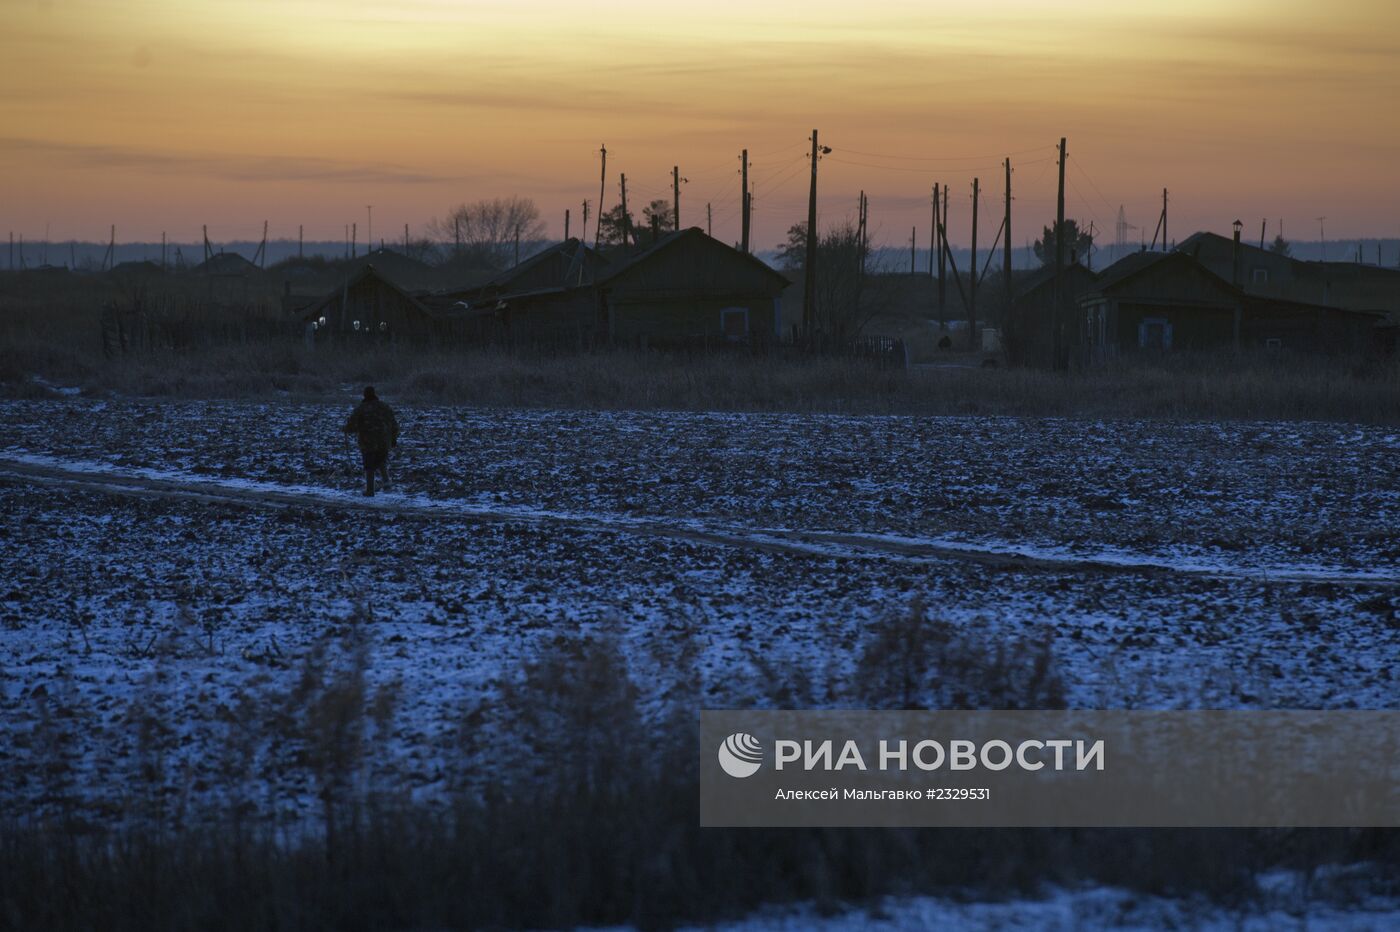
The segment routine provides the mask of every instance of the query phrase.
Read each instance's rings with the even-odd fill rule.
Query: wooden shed
[[[772,342],[780,339],[782,322],[782,293],[790,285],[787,278],[760,260],[711,237],[698,227],[671,233],[652,246],[599,274],[597,285],[600,312],[610,341],[626,345],[695,346]]]
[[[300,311],[301,318],[316,341],[429,341],[436,335],[435,316],[423,302],[379,274],[372,265],[365,265],[336,289]]]
[[[1002,331],[1002,344],[1011,365],[1053,368],[1054,270],[1050,266],[1034,271],[1020,283],[1016,296],[1005,316]],[[1081,337],[1078,315],[1078,298],[1096,284],[1097,276],[1078,261],[1063,267],[1061,278],[1061,309],[1062,357],[1080,343]]]

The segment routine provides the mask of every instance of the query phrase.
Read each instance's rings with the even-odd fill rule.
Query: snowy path
[[[1180,575],[1222,579],[1400,587],[1400,571],[1351,571],[1294,563],[1255,564],[1162,559],[1128,551],[1104,550],[1087,554],[1054,547],[1023,547],[1009,542],[919,538],[896,535],[747,527],[675,518],[647,518],[613,514],[537,509],[519,506],[485,505],[461,499],[442,499],[391,491],[371,499],[341,490],[247,480],[223,479],[141,468],[118,469],[106,464],[27,454],[0,457],[0,475],[51,486],[132,496],[170,498],[253,507],[377,511],[404,517],[489,523],[527,523],[668,539],[706,545],[841,559],[876,559],[918,564],[956,560],[1011,570],[1146,575]]]

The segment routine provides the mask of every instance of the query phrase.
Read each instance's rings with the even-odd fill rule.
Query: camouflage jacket
[[[392,410],[388,405],[378,399],[362,401],[352,412],[344,427],[345,433],[356,433],[360,449],[386,450],[398,440],[399,428]]]

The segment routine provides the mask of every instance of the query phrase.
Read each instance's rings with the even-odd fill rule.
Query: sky
[[[704,226],[710,204],[716,237],[739,238],[739,151],[751,151],[755,247],[771,249],[806,212],[809,133],[833,150],[819,162],[819,207],[823,223],[852,217],[864,189],[877,242],[927,244],[932,184],[950,186],[950,240],[969,242],[972,178],[982,181],[979,242],[987,245],[1001,220],[1005,157],[1013,164],[1013,243],[1021,246],[1055,215],[1055,144],[1068,137],[1066,215],[1095,223],[1101,244],[1112,242],[1119,207],[1150,239],[1168,187],[1171,237],[1205,229],[1226,233],[1236,217],[1254,237],[1263,219],[1292,238],[1316,239],[1324,215],[1327,238],[1400,236],[1400,5],[1390,0],[1207,0],[980,0],[976,3],[716,0],[693,4],[600,0],[476,2],[433,0],[0,0],[0,226],[34,240],[105,239],[115,223],[118,241],[198,240],[203,224],[215,240],[257,239],[266,219],[273,237],[341,240],[350,222],[362,243],[372,221],[375,240],[416,235],[453,205],[502,194],[533,197],[556,238],[568,208],[577,234],[584,199],[597,216],[601,144],[608,147],[605,206],[618,202],[620,173],[627,173],[629,207],[671,194],[671,166],[680,167],[682,224]]]

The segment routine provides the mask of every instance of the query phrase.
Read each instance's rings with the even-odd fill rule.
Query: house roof
[[[565,274],[566,278],[575,272],[581,266],[606,264],[606,260],[598,253],[589,247],[578,238],[572,237],[566,240],[549,247],[527,258],[511,268],[502,271],[486,281],[480,288],[508,289],[511,283],[518,281],[547,262],[561,256],[568,260],[569,264]]]
[[[600,285],[615,280],[649,261],[659,254],[686,242],[706,242],[726,251],[739,260],[749,263],[786,287],[792,283],[787,277],[753,255],[741,251],[722,241],[709,236],[700,227],[691,227],[682,230],[670,232],[642,251],[632,255],[600,274],[597,280]]]
[[[340,298],[350,289],[357,286],[366,279],[373,278],[397,294],[412,306],[428,316],[439,316],[420,300],[378,272],[372,264],[365,264],[336,288],[307,306],[302,307],[298,312],[303,320],[319,316],[321,310]]]
[[[1115,288],[1133,279],[1151,269],[1170,264],[1180,265],[1212,281],[1218,286],[1236,295],[1243,293],[1228,281],[1211,271],[1191,255],[1180,251],[1158,252],[1143,251],[1126,256],[1105,269],[1098,277],[1094,291],[1101,292]]]
[[[1025,295],[1051,282],[1055,274],[1053,266],[1042,266],[1041,268],[1021,275],[1015,283],[1015,291],[1017,298]],[[1097,280],[1099,275],[1076,260],[1062,267],[1062,275],[1066,275],[1082,273],[1088,276],[1092,280]]]
[[[245,275],[258,271],[258,266],[240,254],[236,253],[221,253],[215,254],[208,259],[193,268],[195,272],[217,275]]]

